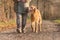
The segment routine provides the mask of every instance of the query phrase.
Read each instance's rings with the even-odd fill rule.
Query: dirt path
[[[15,29],[14,27],[14,29],[10,29],[2,32],[0,34],[0,40],[60,40],[60,31],[59,33],[60,29],[60,26],[58,26],[54,23],[50,21],[45,20],[44,22],[43,20],[42,31],[43,32],[37,33],[39,34],[31,32],[30,24],[28,23],[25,29],[25,32],[27,33],[22,34],[24,33],[18,34]]]

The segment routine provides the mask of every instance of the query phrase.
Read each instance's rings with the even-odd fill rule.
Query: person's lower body
[[[21,15],[18,13],[16,13],[16,20],[17,28],[16,30],[19,34],[20,32],[20,26],[21,28],[20,23]]]
[[[21,33],[21,32],[24,33],[24,29],[26,24],[26,20],[27,20],[27,13],[24,14],[22,13],[20,14],[18,13],[16,15],[17,16],[16,22],[17,22],[17,31],[18,33]],[[20,25],[22,20],[22,26]],[[21,20],[21,19],[23,19]],[[22,17],[21,17],[22,16]]]
[[[24,32],[24,29],[26,24],[27,18],[27,14],[22,14],[22,32]]]

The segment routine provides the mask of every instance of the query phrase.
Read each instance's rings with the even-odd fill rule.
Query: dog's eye
[[[31,6],[31,8],[32,8],[32,7]]]
[[[32,7],[31,7],[32,9],[34,8]]]

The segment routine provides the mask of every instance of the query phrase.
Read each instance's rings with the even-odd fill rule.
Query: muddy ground
[[[53,21],[44,20],[43,23],[42,28],[42,32],[36,33],[31,32],[30,22],[29,24],[28,22],[25,29],[25,33],[21,33],[19,35],[16,31],[16,27],[14,28],[13,28],[3,31],[0,32],[0,40],[60,40],[60,27],[57,23],[51,22]]]

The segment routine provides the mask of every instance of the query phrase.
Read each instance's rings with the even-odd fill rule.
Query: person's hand
[[[18,0],[16,1],[26,2],[28,0]]]
[[[18,0],[16,1],[20,1],[22,0]]]

